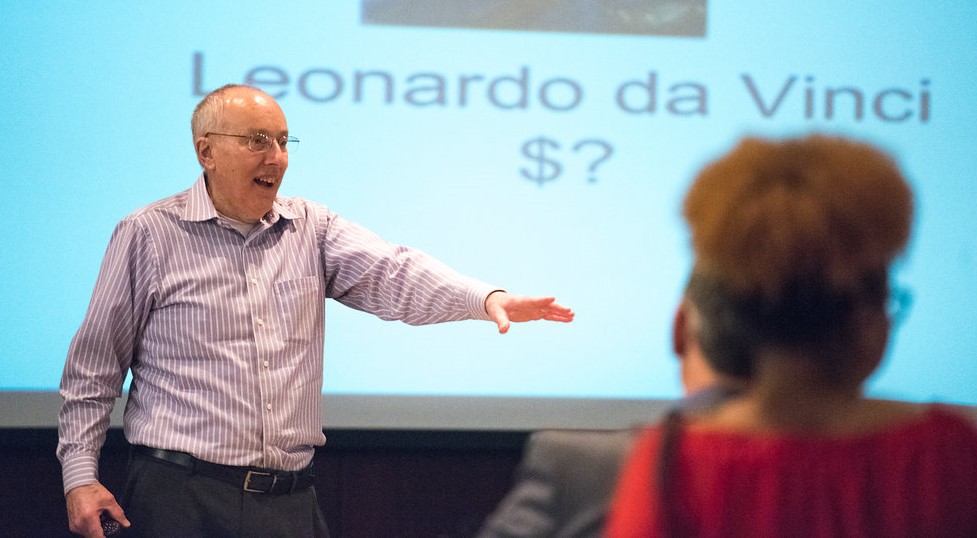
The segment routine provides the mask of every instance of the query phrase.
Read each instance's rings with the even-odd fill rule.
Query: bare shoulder
[[[856,425],[856,429],[867,431],[882,430],[918,421],[924,417],[930,407],[929,405],[920,403],[896,400],[874,399],[866,399],[861,401],[854,414],[852,422]]]
[[[941,403],[921,403],[893,400],[866,400],[867,408],[867,418],[876,417],[882,426],[911,422],[920,419],[935,408],[960,416],[971,424],[977,426],[977,406]]]
[[[896,420],[901,419],[909,419],[918,418],[924,415],[930,407],[930,404],[919,403],[899,400],[877,399],[865,399],[863,402],[863,409],[868,412],[883,416],[888,416]]]

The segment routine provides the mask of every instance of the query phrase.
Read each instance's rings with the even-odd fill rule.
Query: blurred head
[[[271,209],[288,164],[287,148],[276,141],[289,134],[284,113],[272,97],[258,89],[239,85],[229,85],[210,92],[196,107],[191,122],[197,158],[206,176],[208,191],[217,211],[229,217],[245,222],[257,222]],[[250,138],[263,136],[272,141],[266,150],[256,151],[257,144]]]
[[[706,357],[699,340],[699,336],[702,330],[702,317],[690,299],[686,297],[681,302],[675,314],[672,337],[673,350],[679,359],[681,382],[686,396],[691,395],[708,388],[720,386],[730,389],[738,389],[745,385],[746,379],[719,372]]]
[[[860,383],[876,367],[885,350],[889,327],[886,311],[891,263],[903,252],[909,238],[912,215],[912,192],[893,161],[880,151],[864,143],[821,135],[783,141],[746,138],[725,156],[704,167],[693,183],[684,202],[684,215],[690,229],[695,262],[686,292],[689,307],[698,314],[697,341],[711,366],[720,373],[746,379],[752,376],[758,357],[769,353],[812,362],[826,380]]]

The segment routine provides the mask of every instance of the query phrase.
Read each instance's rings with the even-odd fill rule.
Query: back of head
[[[903,252],[909,238],[912,215],[912,192],[893,160],[871,145],[842,138],[816,135],[781,141],[745,138],[731,152],[705,167],[692,184],[684,203],[684,215],[690,227],[695,263],[687,294],[704,319],[700,343],[717,371],[745,378],[752,373],[752,355],[764,346],[808,351],[824,360],[827,371],[838,369],[834,347],[842,348],[857,330],[852,316],[861,308],[884,310],[888,292],[888,274],[891,263]]]

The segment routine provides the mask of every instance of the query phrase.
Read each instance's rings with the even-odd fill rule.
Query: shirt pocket
[[[319,279],[315,276],[309,276],[275,283],[274,289],[282,321],[282,331],[287,342],[298,342],[302,343],[314,340],[317,334],[322,331],[322,314],[324,298],[319,291]]]

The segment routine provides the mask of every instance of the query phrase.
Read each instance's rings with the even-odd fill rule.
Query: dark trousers
[[[328,537],[329,533],[319,507],[314,486],[288,494],[274,495],[248,492],[220,480],[197,474],[179,466],[139,454],[133,453],[130,459],[125,490],[120,503],[132,525],[121,536],[170,537]]]

